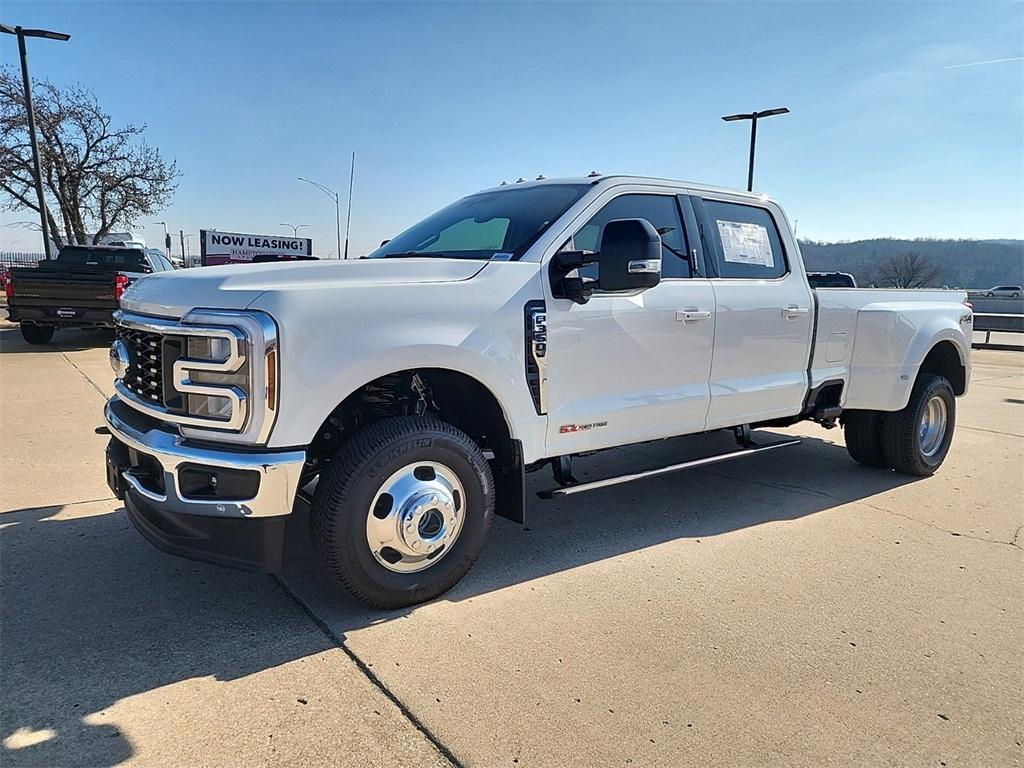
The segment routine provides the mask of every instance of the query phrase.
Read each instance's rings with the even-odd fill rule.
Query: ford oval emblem
[[[129,353],[126,345],[120,340],[115,340],[111,346],[109,352],[109,360],[111,367],[115,374],[116,378],[120,379],[124,377],[130,363]]]

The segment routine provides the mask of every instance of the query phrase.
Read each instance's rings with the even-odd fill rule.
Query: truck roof
[[[627,184],[640,184],[662,186],[677,188],[682,187],[705,192],[725,193],[760,201],[773,200],[769,195],[730,187],[718,186],[664,178],[626,175],[619,175],[600,175],[573,177],[549,178],[509,182],[481,190],[479,192],[489,192],[528,187],[555,184],[583,184],[603,187]]]

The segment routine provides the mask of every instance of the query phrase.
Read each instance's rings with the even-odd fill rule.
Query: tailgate
[[[11,277],[13,289],[9,302],[11,306],[24,307],[40,306],[55,307],[70,307],[82,309],[115,309],[117,305],[115,298],[115,271],[63,270],[39,268],[12,269]]]

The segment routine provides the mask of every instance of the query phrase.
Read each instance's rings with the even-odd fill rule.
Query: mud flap
[[[511,443],[512,453],[505,461],[491,460],[491,468],[495,483],[496,502],[494,514],[520,524],[525,522],[526,479],[522,456],[522,446],[520,441],[514,439]]]

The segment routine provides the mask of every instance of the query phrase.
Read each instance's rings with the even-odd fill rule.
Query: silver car
[[[1012,297],[1014,298],[1022,296],[1022,286],[1014,286],[1003,285],[999,286],[995,286],[984,293],[985,298],[1004,297]]]

